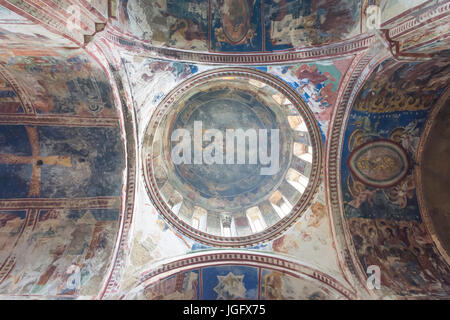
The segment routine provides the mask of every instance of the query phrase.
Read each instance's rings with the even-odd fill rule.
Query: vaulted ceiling
[[[450,2],[418,0],[307,1],[287,0],[160,0],[152,2],[138,0],[46,1],[41,7],[28,0],[0,0],[0,297],[36,298],[161,299],[281,299],[448,298],[450,293],[448,175],[448,99]],[[267,126],[285,125],[286,153],[291,165],[272,189],[268,180],[254,181],[247,199],[232,196],[229,211],[220,197],[225,181],[212,185],[221,170],[174,168],[161,164],[155,144],[162,143],[174,125],[188,124],[200,104],[202,119],[224,127],[246,125],[254,119]],[[372,265],[380,267],[381,289],[372,291],[366,286]],[[204,230],[191,222],[200,209],[208,211]],[[230,233],[225,233],[220,209],[232,215]],[[229,98],[243,108],[238,112],[225,103]],[[155,122],[167,109],[174,116]],[[263,229],[254,226],[255,211]],[[235,111],[223,114],[221,107]],[[214,200],[207,194],[216,189]],[[204,180],[189,180],[193,175]]]

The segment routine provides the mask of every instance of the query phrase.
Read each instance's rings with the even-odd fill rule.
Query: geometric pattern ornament
[[[216,276],[219,282],[215,288],[214,286],[214,290],[217,294],[217,300],[228,300],[245,299],[246,289],[243,282],[244,275],[235,275],[230,272],[225,276]]]
[[[389,140],[380,139],[366,143],[360,146],[351,153],[347,161],[348,166],[354,177],[366,185],[376,188],[388,188],[397,184],[406,177],[410,167],[407,153],[401,146]]]
[[[231,67],[216,69],[197,74],[175,87],[155,109],[145,131],[142,151],[143,171],[146,189],[151,201],[162,218],[180,233],[198,242],[217,247],[247,247],[266,242],[279,236],[297,221],[309,206],[321,180],[322,150],[322,137],[313,113],[294,89],[276,77],[256,69]],[[237,141],[246,132],[254,132],[259,142],[252,149],[250,141],[242,145],[244,149],[237,148]],[[224,151],[223,161],[196,162],[196,155],[212,155]],[[268,155],[274,155],[270,163],[261,161],[264,144]],[[228,131],[241,133],[233,137],[229,149]],[[212,139],[206,136],[213,129],[218,136]],[[211,148],[216,142],[220,146],[211,153]],[[268,168],[275,169],[269,174],[261,174]],[[249,163],[251,153],[258,161]],[[239,164],[234,162],[242,156],[244,162]],[[227,160],[230,152],[231,164]],[[182,163],[173,160],[182,159]],[[177,140],[172,139],[176,133]],[[200,144],[195,141],[203,139]]]

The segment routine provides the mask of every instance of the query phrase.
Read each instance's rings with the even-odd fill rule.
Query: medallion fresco
[[[380,266],[382,275],[381,281],[391,294],[410,296],[415,295],[446,296],[450,289],[450,268],[439,254],[423,222],[417,198],[415,173],[417,160],[416,155],[420,137],[430,111],[437,102],[448,85],[448,63],[434,62],[399,64],[388,61],[378,67],[361,90],[350,114],[345,135],[341,169],[341,177],[345,215],[351,232],[356,250],[364,271],[371,265]]]
[[[238,43],[242,41],[247,35],[249,31],[250,27],[251,13],[248,2],[244,0],[225,0],[223,4],[223,24],[222,22],[223,33],[231,43]]]
[[[257,0],[211,0],[211,21],[210,25],[211,31],[210,47],[212,51],[227,52],[247,52],[262,51],[262,38],[261,5],[261,1]]]
[[[407,174],[409,170],[409,160],[406,151],[400,146],[388,140],[375,140],[359,147],[350,154],[348,161],[348,165],[354,177],[355,177],[366,185],[380,188],[393,186],[399,183]]]

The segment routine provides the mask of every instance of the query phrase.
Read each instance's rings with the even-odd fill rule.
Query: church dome
[[[219,246],[246,246],[272,239],[296,221],[308,204],[319,180],[321,146],[320,133],[312,114],[295,91],[275,78],[261,71],[242,68],[230,68],[205,72],[183,83],[173,90],[157,108],[147,128],[143,149],[144,173],[149,195],[164,218],[180,232],[203,243]]]

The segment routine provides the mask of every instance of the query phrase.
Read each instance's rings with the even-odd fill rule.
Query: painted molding
[[[126,152],[126,169],[124,173],[124,179],[126,182],[122,191],[122,207],[119,230],[117,234],[116,242],[109,269],[105,274],[105,278],[103,286],[96,299],[106,299],[114,294],[119,290],[120,284],[128,258],[129,250],[128,250],[131,239],[135,199],[138,162],[136,121],[134,111],[133,103],[127,82],[122,81],[123,77],[120,70],[124,70],[110,53],[108,44],[99,42],[101,43],[89,45],[87,52],[93,56],[97,56],[97,60],[104,70],[110,81],[117,104],[121,109],[121,118],[120,120]]]
[[[413,11],[411,14],[412,17],[390,29],[389,34],[390,38],[395,39],[406,35],[415,31],[419,28],[426,25],[448,16],[450,13],[450,1],[448,0],[440,5],[431,7],[430,9],[421,14],[414,16]]]
[[[155,283],[180,272],[205,267],[223,265],[236,265],[249,266],[269,269],[277,271],[301,278],[313,279],[335,290],[348,299],[353,300],[358,298],[355,292],[331,276],[315,268],[297,261],[270,254],[261,253],[238,250],[206,251],[190,255],[184,258],[176,258],[161,262],[149,271],[142,273],[136,287],[129,292],[143,289]],[[122,298],[126,297],[127,293],[121,297]]]
[[[325,165],[325,169],[327,200],[328,209],[330,213],[330,218],[332,222],[332,229],[337,251],[342,268],[344,272],[352,284],[356,286],[359,292],[364,293],[369,297],[376,296],[373,292],[368,290],[366,285],[367,275],[362,267],[356,252],[344,213],[341,186],[341,179],[340,175],[343,145],[343,139],[348,119],[353,103],[362,87],[373,71],[380,63],[390,57],[390,54],[385,51],[379,52],[371,51],[356,58],[352,66],[352,71],[350,75],[344,79],[344,83],[339,97],[338,97],[336,110],[332,118],[332,125],[328,134]]]
[[[318,47],[311,47],[298,50],[285,51],[266,53],[228,54],[208,52],[199,52],[162,47],[152,46],[148,41],[144,41],[122,32],[116,28],[107,26],[103,36],[118,47],[131,53],[143,56],[189,62],[193,62],[205,64],[240,65],[267,65],[307,61],[316,61],[345,56],[371,47],[375,42],[375,36],[366,34],[344,42]]]
[[[40,198],[14,199],[0,199],[0,210],[9,211],[28,209],[41,209],[43,210],[50,209],[115,209],[120,208],[120,197],[96,197],[92,198],[58,198],[54,199]]]
[[[25,114],[4,114],[0,113],[0,124],[9,125],[26,125],[49,126],[76,127],[118,127],[119,123],[119,117],[89,117],[71,116],[52,114],[31,114],[33,115]]]

